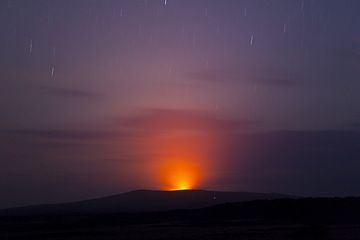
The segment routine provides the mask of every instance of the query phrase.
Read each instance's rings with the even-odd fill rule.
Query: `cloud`
[[[299,86],[302,84],[298,81],[290,78],[282,77],[265,77],[261,78],[258,78],[254,81],[258,84],[266,85],[266,86],[291,87]]]
[[[356,63],[356,64],[360,63],[360,50],[359,46],[358,48],[344,49],[339,50],[335,52],[336,56],[334,57],[338,57],[341,59],[343,59],[347,61],[348,62],[352,63]]]
[[[178,109],[146,109],[140,115],[120,119],[119,121],[122,127],[137,130],[145,130],[151,131],[158,130],[162,131],[181,130],[202,130],[225,131],[235,131],[247,129],[252,129],[260,124],[259,122],[248,119],[232,119],[205,111],[198,110]]]
[[[358,183],[360,179],[358,172],[360,154],[358,150],[360,141],[360,132],[352,131],[288,131],[248,133],[244,134],[230,131],[226,143],[226,152],[216,155],[216,159],[221,165],[214,170],[220,171],[204,187],[219,189],[293,193],[301,195],[351,195],[358,194]],[[24,189],[38,189],[39,184],[44,184],[43,189],[51,189],[64,186],[64,182],[77,184],[78,189],[96,186],[100,188],[119,187],[119,182],[133,182],[139,180],[134,173],[136,165],[143,169],[144,163],[127,155],[129,150],[128,146],[122,147],[118,142],[109,148],[110,141],[96,145],[92,144],[84,145],[73,144],[61,149],[47,146],[50,141],[21,141],[28,135],[35,138],[71,140],[93,140],[119,136],[121,132],[106,130],[34,130],[13,130],[8,133],[15,134],[12,138],[0,135],[3,139],[0,154],[3,160],[0,164],[2,171],[3,195],[9,192],[6,187]],[[131,128],[134,132],[139,130],[150,131],[144,124],[145,119],[157,119],[161,116],[187,116],[186,118],[212,122],[209,126],[214,126],[218,129],[234,129],[253,125],[254,123],[231,120],[212,114],[191,110],[152,109],[133,117],[122,118],[123,126]],[[170,125],[173,129],[193,129],[193,125],[189,123]],[[154,141],[154,135],[150,134],[149,141]],[[48,191],[43,191],[45,197],[49,197]],[[144,150],[135,147],[136,152]],[[150,182],[145,176],[143,182]],[[30,183],[25,188],[23,182]],[[133,186],[142,185],[140,181]],[[166,145],[160,145],[166,150]],[[225,126],[230,123],[230,127]],[[118,180],[121,175],[121,181]]]
[[[345,67],[349,64],[355,64],[357,67],[360,62],[360,36],[356,36],[354,37],[353,37],[349,45],[341,47],[336,47],[327,49],[327,52],[332,53],[331,57],[336,63],[336,64],[340,65],[346,63]]]
[[[236,119],[230,118],[209,112],[200,110],[178,109],[145,109],[140,114],[117,118],[114,125],[107,125],[94,130],[90,128],[80,129],[62,129],[52,128],[48,129],[34,128],[27,128],[0,130],[0,133],[11,134],[40,138],[66,140],[91,140],[115,138],[123,138],[138,136],[137,133],[142,132],[151,132],[156,131],[160,132],[173,131],[220,131],[228,132],[254,129],[260,126],[260,122],[247,119]]]
[[[302,86],[299,80],[293,76],[289,76],[289,74],[278,70],[261,70],[257,69],[250,72],[250,70],[239,71],[213,70],[207,70],[188,73],[187,76],[193,79],[202,81],[215,82],[231,83],[248,84],[260,84],[265,86],[284,87],[293,87]]]
[[[102,139],[110,137],[113,137],[117,135],[117,133],[112,131],[98,130],[73,130],[53,129],[15,129],[11,130],[4,130],[0,132],[19,135],[26,136],[44,138],[50,139],[69,140],[89,140]]]
[[[76,89],[72,88],[60,87],[45,87],[45,90],[50,94],[56,96],[68,98],[86,99],[91,100],[97,100],[101,99],[102,96],[100,94],[84,90]]]
[[[346,124],[343,126],[347,129],[358,130],[360,130],[360,122],[351,122],[353,123]]]
[[[213,82],[241,82],[240,78],[236,72],[221,70],[205,70],[201,71],[198,71],[187,73],[186,76],[197,80]]]
[[[356,183],[360,180],[357,170],[360,166],[359,159],[360,155],[358,150],[360,141],[360,132],[356,131],[277,131],[264,133],[244,134],[233,135],[232,145],[228,152],[229,154],[226,158],[228,167],[225,174],[218,179],[213,179],[214,183],[240,190],[273,191],[310,195],[347,195],[358,194]]]

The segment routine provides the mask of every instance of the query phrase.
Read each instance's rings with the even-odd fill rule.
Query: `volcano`
[[[212,191],[204,190],[190,190],[168,191],[146,190],[137,190],[106,197],[75,202],[55,204],[47,204],[8,209],[0,211],[0,215],[7,214],[27,214],[31,215],[35,214],[39,215],[46,214],[64,214],[83,213],[85,214],[133,212],[150,212],[183,209],[191,209],[207,207],[224,203],[241,202],[255,200],[264,200],[288,198],[294,198],[294,196],[274,193],[235,192]]]

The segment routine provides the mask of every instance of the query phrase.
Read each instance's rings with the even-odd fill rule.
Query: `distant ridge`
[[[39,240],[44,239],[94,239],[147,239],[151,240],[166,239],[246,239],[311,240],[317,239],[350,240],[360,239],[360,198],[356,197],[346,198],[308,198],[259,200],[220,204],[208,207],[196,209],[173,210],[154,212],[106,212],[102,214],[94,212],[55,212],[54,207],[60,205],[52,205],[46,216],[44,213],[44,206],[39,206],[32,209],[33,213],[28,208],[17,209],[17,214],[14,208],[6,215],[0,215],[0,239],[34,239]],[[28,215],[24,215],[24,209],[28,210]]]
[[[149,212],[182,209],[191,209],[207,207],[224,203],[241,202],[255,200],[277,199],[290,198],[296,198],[293,196],[283,194],[271,193],[234,192],[198,190],[161,191],[153,190],[137,190],[111,196],[88,200],[76,202],[57,204],[38,205],[32,206],[0,210],[0,215],[31,215],[68,214],[87,214],[133,212]]]

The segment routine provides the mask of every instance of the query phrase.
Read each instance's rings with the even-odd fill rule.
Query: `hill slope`
[[[18,208],[8,209],[0,211],[0,215],[13,214],[49,214],[88,213],[104,213],[133,212],[160,211],[179,209],[190,209],[206,207],[223,203],[238,202],[267,199],[292,198],[288,195],[269,193],[230,192],[209,191],[199,190],[169,191],[138,190],[107,197],[71,203],[45,205],[41,205]]]
[[[177,210],[157,212],[124,213],[87,214],[7,216],[0,217],[0,239],[45,239],[71,240],[124,239],[147,239],[152,240],[169,239],[188,240],[205,239],[211,240],[228,239],[268,240],[272,239],[285,240],[318,240],[322,239],[343,240],[360,240],[360,198],[300,198],[293,199],[259,200],[244,202],[221,204],[210,207],[198,209]]]

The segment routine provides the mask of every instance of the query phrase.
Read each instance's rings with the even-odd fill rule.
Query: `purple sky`
[[[106,195],[141,188],[162,188],[155,178],[157,161],[161,158],[178,157],[195,157],[207,176],[197,187],[210,189],[278,192],[305,195],[359,195],[360,169],[360,65],[360,0],[166,0],[51,0],[5,0],[0,2],[0,165],[0,208],[37,203],[68,201]]]

